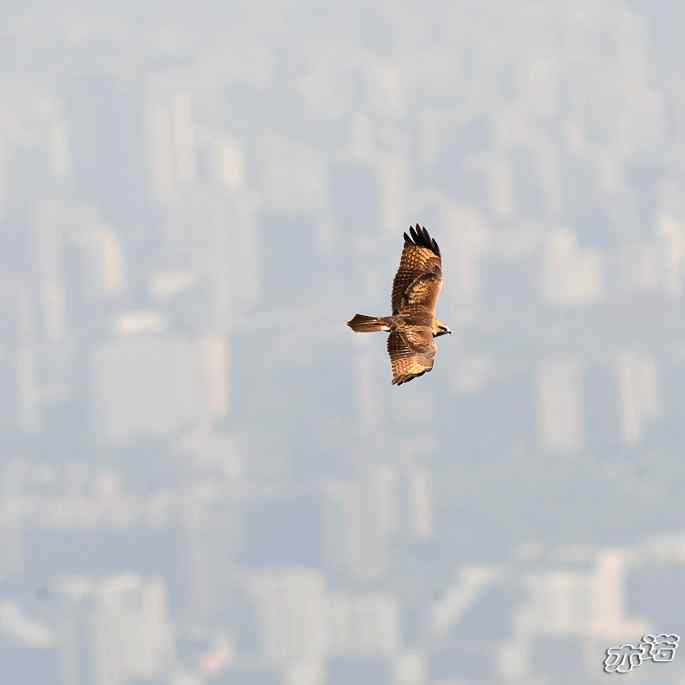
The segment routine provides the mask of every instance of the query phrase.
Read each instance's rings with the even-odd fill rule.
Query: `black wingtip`
[[[427,248],[439,257],[441,254],[437,242],[430,235],[427,229],[421,226],[417,223],[416,226],[409,226],[410,237],[405,231],[404,236],[405,243],[408,242],[415,245]]]

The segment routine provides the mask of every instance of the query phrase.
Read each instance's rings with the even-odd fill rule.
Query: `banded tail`
[[[353,331],[363,333],[390,331],[389,318],[391,317],[376,317],[356,314],[347,324]]]

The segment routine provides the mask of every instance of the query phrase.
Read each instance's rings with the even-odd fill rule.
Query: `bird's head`
[[[433,337],[438,337],[445,334],[451,334],[452,332],[447,325],[442,322],[438,320],[435,320],[433,326]]]

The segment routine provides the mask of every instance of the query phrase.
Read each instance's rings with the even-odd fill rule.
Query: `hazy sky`
[[[681,307],[685,264],[684,10],[676,3],[608,2],[441,2],[426,4],[215,3],[73,4],[59,10],[44,2],[7,8],[0,39],[3,104],[0,119],[0,437],[0,574],[0,662],[8,663],[12,682],[113,685],[372,682],[420,685],[597,681],[606,647],[638,640],[645,631],[684,633],[681,500],[684,378]],[[354,336],[344,324],[355,312],[386,315],[404,230],[424,223],[443,249],[445,285],[437,313],[456,333],[441,339],[433,372],[400,388],[392,387],[384,336]],[[677,683],[685,677],[678,659],[639,667]],[[578,656],[566,679],[556,658],[568,653]]]

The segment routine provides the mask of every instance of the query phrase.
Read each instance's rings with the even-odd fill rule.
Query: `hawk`
[[[356,332],[389,332],[387,347],[392,369],[392,385],[400,385],[428,372],[433,368],[436,348],[433,338],[452,332],[444,323],[435,318],[436,303],[442,287],[442,267],[440,249],[425,227],[418,225],[409,229],[411,234],[404,233],[404,245],[398,270],[394,278],[392,289],[392,316],[376,317],[357,314],[346,324]]]

